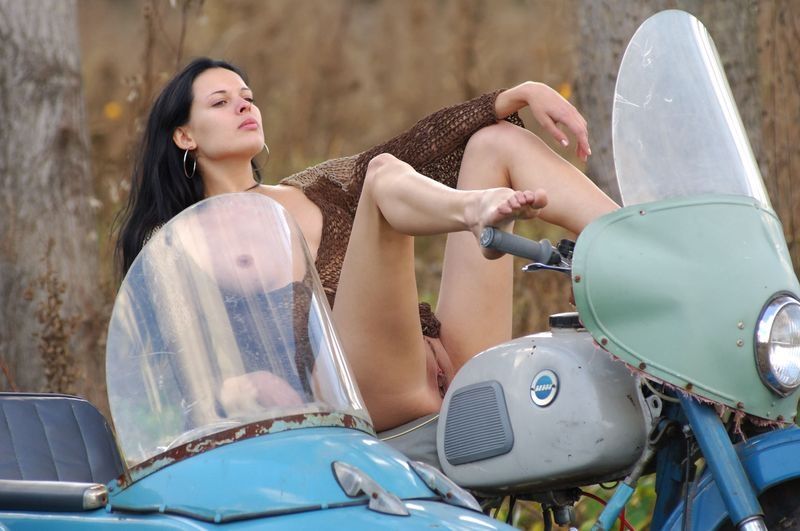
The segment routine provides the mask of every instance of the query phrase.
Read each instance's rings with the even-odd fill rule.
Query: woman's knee
[[[530,142],[537,143],[542,143],[541,139],[526,129],[518,126],[506,121],[501,121],[497,123],[483,128],[479,130],[471,136],[466,149],[469,151],[479,152],[483,155],[496,156],[505,156],[511,153],[513,154],[513,150],[526,146],[530,146]]]
[[[409,170],[410,166],[393,155],[386,153],[382,153],[372,158],[368,163],[362,193],[375,193],[376,186],[380,183],[393,176],[398,175]]]

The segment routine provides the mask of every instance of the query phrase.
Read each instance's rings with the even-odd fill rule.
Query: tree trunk
[[[800,183],[794,184],[800,175],[800,149],[796,146],[800,135],[800,95],[798,91],[800,84],[800,4],[794,0],[776,0],[759,4],[759,37],[760,64],[759,79],[761,83],[763,141],[759,156],[762,172],[773,206],[782,222],[795,270],[800,270]]]
[[[0,116],[4,117],[0,135],[0,357],[3,373],[0,377],[0,389],[73,392],[85,395],[105,410],[104,362],[98,339],[104,335],[105,319],[99,317],[100,303],[98,280],[97,239],[91,207],[92,197],[87,138],[81,85],[75,1],[39,0],[32,2],[0,0]]]
[[[690,12],[705,24],[716,44],[755,154],[764,168],[761,153],[761,115],[758,79],[758,49],[753,45],[758,33],[757,1],[753,0],[740,0],[733,2],[690,0],[659,0],[648,2],[629,0],[580,0],[578,8],[581,42],[576,84],[578,106],[589,122],[593,155],[588,164],[587,173],[598,185],[618,201],[619,197],[614,170],[611,140],[611,114],[617,71],[626,46],[635,31],[644,20],[663,9],[677,8]]]

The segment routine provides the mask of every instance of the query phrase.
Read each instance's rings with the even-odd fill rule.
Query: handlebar
[[[496,250],[516,256],[528,259],[538,263],[549,265],[558,265],[561,261],[561,256],[548,240],[544,239],[538,242],[526,238],[502,231],[493,227],[487,227],[481,232],[480,244],[482,247]]]

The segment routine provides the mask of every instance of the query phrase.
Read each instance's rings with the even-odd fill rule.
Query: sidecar
[[[184,211],[155,234],[132,266],[119,291],[109,327],[107,354],[107,383],[117,440],[101,415],[83,399],[54,395],[0,395],[0,478],[0,529],[68,530],[73,529],[361,529],[390,528],[503,529],[508,527],[484,515],[474,498],[435,469],[413,461],[377,439],[333,328],[327,301],[300,233],[286,212],[273,201],[257,194],[229,194],[205,200]]]

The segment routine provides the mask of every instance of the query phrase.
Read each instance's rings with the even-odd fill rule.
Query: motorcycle
[[[481,243],[534,260],[524,270],[570,274],[578,312],[551,316],[551,331],[523,337],[485,351],[466,364],[450,384],[440,414],[376,435],[335,333],[325,295],[298,227],[277,203],[256,194],[214,196],[187,209],[153,235],[123,281],[112,314],[107,343],[107,383],[116,436],[88,402],[60,395],[0,395],[5,428],[0,428],[0,498],[0,529],[77,529],[125,526],[141,529],[403,528],[510,529],[484,514],[506,496],[542,502],[546,523],[574,524],[573,504],[583,495],[582,485],[620,481],[594,529],[610,529],[644,474],[656,473],[657,496],[652,529],[797,528],[800,478],[800,431],[794,426],[800,378],[800,292],[777,217],[772,210],[712,42],[701,23],[686,13],[668,10],[648,19],[633,37],[620,67],[613,118],[614,156],[624,207],[593,222],[574,243],[532,242],[489,229]]]
[[[582,495],[581,486],[622,479],[593,529],[610,529],[644,473],[656,472],[656,500],[651,529],[800,529],[800,430],[795,426],[800,378],[800,286],[793,271],[779,220],[773,211],[713,43],[701,22],[685,12],[666,11],[649,18],[637,31],[624,54],[617,81],[612,123],[615,167],[624,207],[591,223],[573,244],[564,241],[558,248],[487,229],[481,244],[534,260],[525,271],[550,269],[570,274],[578,313],[552,316],[550,332],[524,337],[481,353],[463,367],[452,381],[436,424],[436,457],[443,471],[457,483],[485,497],[510,495],[542,502],[548,523],[552,514],[560,524],[573,523],[571,505]]]

